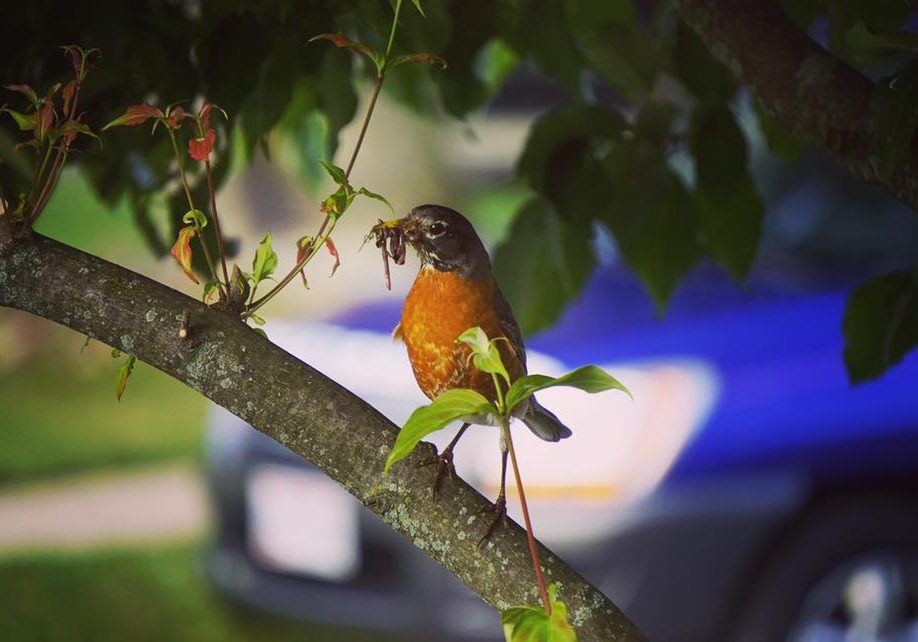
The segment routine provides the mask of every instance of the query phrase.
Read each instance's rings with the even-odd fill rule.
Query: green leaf
[[[192,224],[199,230],[203,229],[208,225],[208,220],[204,212],[198,209],[191,209],[183,215],[182,222],[186,224]]]
[[[426,16],[423,9],[421,4],[421,0],[412,0],[413,5],[414,5],[417,10],[421,15],[421,16],[426,18]]]
[[[219,286],[218,281],[208,281],[204,286],[202,301],[206,304],[211,297]]]
[[[673,124],[680,113],[678,106],[671,102],[662,100],[649,100],[642,107],[634,123],[634,132],[637,138],[662,146],[669,145],[673,137]]]
[[[363,187],[357,190],[357,194],[365,196],[381,202],[385,204],[393,215],[395,215],[395,210],[386,198],[379,194],[370,191]]]
[[[253,269],[252,278],[255,284],[256,284],[269,277],[274,273],[278,263],[278,258],[271,245],[271,234],[267,233],[258,247],[253,262]]]
[[[464,343],[472,349],[472,361],[476,368],[482,372],[500,374],[509,386],[510,378],[501,358],[496,344],[498,340],[506,340],[503,336],[491,340],[480,327],[476,326],[466,330],[455,340],[459,343]]]
[[[522,55],[529,54],[543,71],[552,77],[571,97],[580,98],[583,90],[582,75],[584,65],[583,54],[566,26],[563,3],[556,0],[517,0],[514,4],[514,11],[504,11],[503,36],[514,49]]]
[[[127,360],[119,367],[116,377],[116,381],[115,392],[117,400],[120,402],[122,396],[126,388],[128,380],[133,370],[136,361],[136,357],[130,355]]]
[[[595,264],[595,257],[591,244],[591,226],[574,226],[562,220],[551,205],[544,199],[534,198],[523,205],[506,240],[497,248],[494,260],[495,275],[524,333],[530,333],[546,327],[559,317],[565,305],[581,291]]]
[[[880,172],[887,178],[891,176],[904,160],[918,125],[918,60],[913,60],[903,66],[892,75],[882,78],[875,84],[871,98],[873,119],[876,127],[876,142],[879,158]]]
[[[301,73],[298,61],[302,57],[301,45],[295,38],[285,32],[280,32],[273,38],[271,52],[265,52],[255,79],[243,101],[237,109],[233,109],[230,101],[214,95],[214,101],[229,106],[236,116],[236,122],[240,127],[249,150],[260,144],[267,150],[266,136],[280,121],[293,96],[294,86]],[[224,57],[229,54],[221,52]],[[224,45],[223,50],[229,49]]]
[[[352,56],[342,56],[334,51],[328,51],[322,59],[317,79],[316,90],[321,111],[328,123],[327,141],[328,153],[317,155],[332,158],[338,146],[340,132],[354,117],[357,107],[357,98],[353,83],[355,74]],[[316,110],[307,110],[306,114],[316,118]]]
[[[59,128],[58,134],[63,136],[64,135],[76,133],[91,137],[97,141],[100,147],[104,147],[100,138],[86,125],[74,120],[67,120]]]
[[[684,22],[680,21],[677,32],[677,38],[673,56],[676,76],[688,90],[703,102],[711,104],[722,104],[730,101],[736,91],[736,83],[730,71],[712,56],[703,42]]]
[[[260,326],[265,324],[266,323],[265,319],[254,313],[249,313],[248,315],[252,320],[255,324]]]
[[[825,14],[826,9],[825,4],[825,0],[781,0],[781,4],[785,13],[801,30],[806,31],[817,17]]]
[[[343,169],[333,164],[323,160],[318,161],[336,184],[343,186],[349,184],[347,176]]]
[[[566,604],[556,598],[558,588],[556,584],[551,584],[548,588],[548,596],[552,611],[550,617],[543,606],[523,606],[511,607],[501,612],[501,621],[504,631],[506,642],[577,642],[577,634],[569,622]]]
[[[695,205],[704,246],[711,257],[726,268],[735,279],[742,281],[747,275],[758,249],[764,212],[764,206],[751,176],[745,176],[730,186],[726,186],[715,194],[701,188],[695,192]]]
[[[404,64],[410,64],[427,63],[440,65],[442,69],[447,69],[447,62],[441,57],[437,55],[429,53],[418,53],[414,54],[406,54],[400,55],[392,59],[388,68],[394,68]]]
[[[252,328],[254,332],[255,332],[267,340],[268,339],[268,335],[266,334],[265,330],[259,327],[257,328]]]
[[[573,31],[577,32],[590,30],[612,24],[620,24],[633,27],[635,20],[634,4],[632,0],[564,0],[565,11],[568,23]]]
[[[617,110],[599,105],[583,105],[556,109],[541,116],[531,128],[517,167],[518,174],[526,179],[533,188],[544,193],[552,175],[552,157],[570,141],[586,139],[598,143],[618,139],[626,125],[624,118]]]
[[[637,28],[622,24],[610,24],[601,29],[578,36],[578,42],[585,58],[587,67],[594,70],[609,84],[620,91],[629,99],[636,102],[645,98],[652,92],[657,77],[664,65],[660,48],[643,29]]]
[[[891,56],[901,52],[912,53],[918,52],[918,36],[912,33],[898,31],[882,33],[872,32],[863,21],[859,21],[845,33],[845,48],[855,60],[863,64],[881,63]]]
[[[382,71],[384,60],[384,55],[372,47],[363,43],[350,40],[344,33],[326,33],[315,36],[308,41],[311,43],[320,40],[328,40],[340,48],[348,48],[358,52],[368,57],[374,64],[378,73]]]
[[[9,113],[21,131],[27,131],[35,129],[36,121],[36,114],[26,114],[4,107],[0,109],[0,113]]]
[[[562,386],[577,388],[589,393],[596,393],[612,389],[621,390],[631,397],[630,391],[616,379],[597,366],[593,365],[587,365],[567,373],[557,378],[538,374],[527,375],[519,378],[512,385],[506,395],[506,406],[510,411],[518,404],[536,392],[549,387]]]
[[[608,206],[601,214],[615,236],[623,259],[635,272],[648,289],[661,313],[680,279],[695,265],[700,253],[697,236],[697,216],[692,199],[681,181],[666,164],[659,148],[637,140],[634,144],[618,145],[612,149],[606,159],[608,178],[615,186],[614,196]]]
[[[82,355],[86,349],[90,344],[91,340],[91,337],[87,336],[86,336],[85,340],[80,350],[80,354]]]
[[[332,194],[325,199],[321,208],[322,211],[331,215],[338,217],[345,213],[352,203],[357,193],[347,184],[343,184]]]
[[[399,433],[385,464],[386,474],[393,464],[408,456],[424,436],[442,428],[453,421],[482,414],[497,414],[497,409],[480,393],[467,389],[454,389],[444,391],[431,403],[415,410]]]
[[[760,102],[756,100],[754,104],[754,110],[756,114],[759,128],[771,152],[780,157],[789,163],[796,161],[801,148],[800,142],[782,125],[766,113]]]
[[[877,378],[904,358],[918,343],[918,285],[914,274],[906,271],[897,271],[871,280],[857,288],[849,295],[844,316],[843,331],[845,341],[844,358],[849,378],[854,384]]]
[[[725,107],[699,107],[694,111],[689,132],[689,148],[695,160],[696,176],[695,199],[701,234],[708,253],[738,280],[744,279],[755,256],[760,237],[764,208],[748,170],[746,140],[731,111]]]

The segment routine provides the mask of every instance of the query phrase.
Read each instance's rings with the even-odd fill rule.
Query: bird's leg
[[[422,465],[431,465],[436,464],[437,468],[432,489],[434,499],[437,498],[444,477],[447,475],[452,479],[455,475],[455,467],[453,461],[453,450],[459,440],[470,425],[469,423],[464,423],[455,436],[443,450],[441,453],[429,460],[425,461]]]
[[[488,511],[493,515],[484,534],[479,541],[478,545],[480,546],[489,538],[500,522],[507,526],[506,497],[506,477],[508,458],[508,447],[503,437],[501,440],[501,472],[500,491],[493,505]]]

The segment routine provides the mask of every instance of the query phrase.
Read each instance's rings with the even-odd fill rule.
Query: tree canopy
[[[545,328],[581,289],[596,263],[591,241],[598,226],[611,231],[625,260],[661,311],[682,279],[705,256],[742,282],[755,259],[765,209],[749,166],[748,144],[735,107],[738,97],[752,96],[758,123],[773,152],[792,161],[804,143],[822,148],[863,179],[878,184],[910,206],[918,204],[911,140],[918,121],[914,97],[918,83],[913,57],[918,41],[909,29],[911,15],[905,3],[825,0],[733,1],[713,9],[702,1],[636,2],[629,0],[508,0],[425,2],[424,13],[404,12],[399,23],[398,53],[431,53],[448,61],[448,70],[410,64],[388,79],[386,91],[421,113],[461,117],[487,106],[520,67],[547,77],[565,97],[564,104],[543,113],[533,125],[515,171],[535,195],[521,206],[508,239],[495,253],[497,273],[526,331]],[[104,63],[84,90],[82,104],[94,128],[140,100],[165,104],[203,96],[232,115],[231,131],[217,142],[226,161],[214,165],[217,184],[260,149],[270,153],[269,132],[280,130],[301,155],[296,170],[305,176],[320,171],[314,160],[333,156],[339,132],[356,114],[355,80],[375,74],[370,60],[346,50],[306,44],[315,34],[340,32],[376,48],[384,48],[391,8],[382,0],[219,2],[195,3],[94,3],[88,7],[56,2],[32,2],[0,27],[3,84],[25,81],[42,88],[62,79],[67,67],[57,48],[70,42],[103,50]],[[174,214],[173,235],[181,226],[181,192],[168,187],[174,177],[168,140],[150,138],[136,128],[107,132],[104,149],[87,150],[76,159],[102,200],[111,205],[126,197],[152,250],[164,255],[173,241],[158,234],[151,212],[165,200]],[[847,364],[853,381],[877,376],[914,346],[914,315],[897,312],[914,308],[911,267],[867,285],[853,297],[845,323]],[[20,193],[31,166],[11,149],[18,139],[14,120],[4,117],[0,137],[2,188],[9,199]]]

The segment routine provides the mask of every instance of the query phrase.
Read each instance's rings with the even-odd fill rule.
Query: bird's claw
[[[428,459],[423,461],[420,465],[424,467],[436,465],[436,472],[432,487],[432,495],[434,499],[437,499],[444,477],[448,476],[451,480],[455,478],[456,472],[455,466],[453,460],[453,453],[451,448],[446,448],[443,452]]]
[[[490,537],[500,523],[508,526],[508,518],[506,508],[506,501],[503,493],[498,496],[493,505],[480,511],[482,513],[492,513],[492,518],[478,543],[480,548]]]

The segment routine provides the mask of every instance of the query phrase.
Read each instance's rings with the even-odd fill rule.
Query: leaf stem
[[[188,204],[190,210],[197,209],[194,204],[190,189],[185,173],[184,165],[175,135],[171,128],[167,125],[166,130],[169,136],[175,155],[180,177]],[[214,263],[212,259],[205,239],[201,228],[197,227],[197,222],[194,223],[197,231],[196,235],[204,253],[205,259],[213,279],[218,285],[224,298],[228,298],[228,278],[226,284],[221,283],[214,267]]]
[[[36,159],[37,162],[40,156],[42,159],[39,165],[36,161],[36,169],[34,179],[34,184],[30,192],[26,202],[31,202],[39,185],[41,182],[45,172],[49,160],[54,147],[50,141],[43,157],[39,155]]]
[[[327,213],[321,225],[310,250],[275,286],[264,295],[250,304],[243,316],[249,316],[269,301],[296,277],[312,259],[325,242],[335,227],[339,217]],[[389,55],[396,31],[401,4],[401,0],[397,0],[384,63],[377,76],[374,87],[358,138],[345,170],[345,177],[349,178],[363,143],[383,85],[385,81]]]
[[[387,45],[384,58],[383,73],[384,73],[388,63],[397,27],[398,19],[400,12],[402,0],[396,0],[396,3],[393,20]]]
[[[505,401],[499,379],[497,373],[491,372],[492,379],[496,390],[497,397],[497,401],[498,409],[501,415],[506,415],[509,411],[505,407]]]
[[[225,246],[218,215],[215,197],[215,192],[211,165],[208,158],[205,162],[205,168],[208,192],[210,197],[211,211],[216,235],[218,243],[218,247],[223,275],[225,283],[229,285],[229,277],[227,267]]]
[[[58,152],[49,171],[46,181],[34,206],[29,216],[28,225],[30,227],[34,225],[48,201],[59,176],[61,170],[66,159],[67,153],[66,146],[62,143],[58,148]]]
[[[58,152],[50,170],[46,181],[36,202],[29,216],[27,226],[32,227],[40,216],[57,183],[69,150],[69,142],[62,142],[58,147]],[[66,120],[72,120],[76,112],[79,99],[79,94],[83,78],[85,58],[81,64],[79,77],[77,78],[73,96],[68,113],[64,114]],[[51,151],[54,145],[49,142],[49,147],[42,165],[42,169],[36,177],[36,184],[40,181],[41,175],[47,162],[47,156]]]
[[[547,615],[551,616],[551,607],[543,574],[537,546],[534,536],[516,455],[509,427],[509,419],[504,415],[501,419],[501,428],[504,439],[508,447],[515,480],[524,520],[530,554],[541,598]]]

